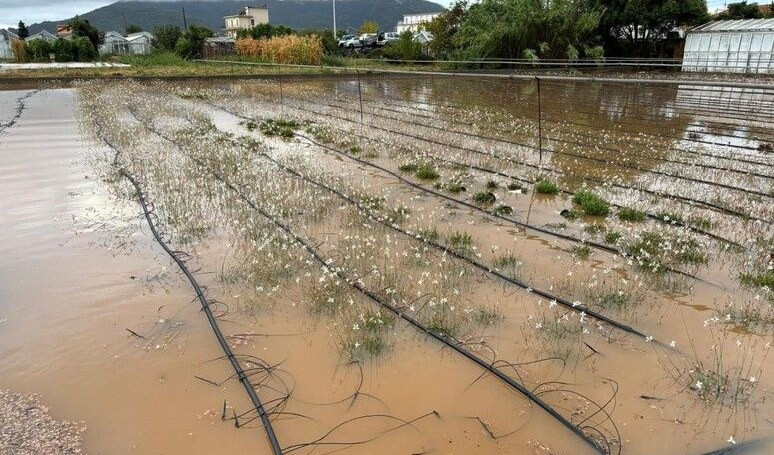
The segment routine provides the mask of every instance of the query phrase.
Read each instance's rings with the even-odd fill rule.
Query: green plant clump
[[[625,207],[618,210],[618,218],[623,221],[634,222],[641,222],[645,220],[646,216],[644,212],[634,209]]]
[[[429,164],[423,164],[418,167],[415,173],[416,177],[422,180],[434,180],[439,179],[440,175],[436,169],[436,168]]]
[[[555,195],[559,193],[559,188],[557,184],[553,182],[546,179],[541,179],[535,186],[535,191],[540,194]]]
[[[473,244],[473,240],[472,236],[468,233],[464,232],[455,232],[449,237],[448,241],[448,245],[454,250],[459,253],[468,253],[472,250]]]
[[[488,205],[492,204],[496,201],[496,197],[493,193],[489,192],[478,192],[473,196],[473,200],[477,203],[483,205]]]
[[[573,202],[581,206],[586,214],[594,216],[608,216],[610,209],[609,203],[594,193],[586,190],[582,190],[577,192],[576,192],[573,198]]]
[[[510,206],[502,204],[497,205],[492,211],[495,215],[505,216],[506,215],[510,215],[513,213],[513,209]]]

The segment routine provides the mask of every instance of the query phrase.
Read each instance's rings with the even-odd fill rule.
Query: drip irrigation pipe
[[[559,151],[554,148],[543,147],[544,151],[558,155],[563,155],[613,166],[620,169],[632,169],[643,173],[683,180],[694,183],[707,185],[769,198],[774,198],[771,194],[761,191],[743,188],[727,184],[650,169],[631,164],[624,164],[573,152]],[[537,150],[536,146],[501,138],[496,138],[474,133],[459,131],[415,121],[366,112],[369,116],[435,130],[511,145]],[[546,135],[546,139],[579,146],[587,145],[580,142],[560,139]],[[339,105],[323,103],[318,98],[315,103],[335,109],[346,109]],[[620,152],[620,150],[604,147],[597,147],[603,150]],[[372,124],[368,126],[378,128]],[[772,178],[767,176],[761,177]]]
[[[143,191],[138,183],[125,169],[121,167],[120,174],[128,179],[134,187],[143,210],[144,216],[155,239],[159,244],[185,275],[193,288],[211,327],[225,355],[229,361],[260,417],[274,455],[282,455],[283,453],[268,415],[247,375],[231,349],[222,333],[203,290],[182,259],[167,244],[161,236],[152,220],[151,213],[148,207]],[[119,154],[119,149],[106,139],[102,138],[104,142]]]
[[[259,156],[272,162],[281,169],[307,182],[320,187],[334,194],[353,205],[360,211],[384,226],[415,240],[419,240],[443,252],[448,255],[467,263],[485,273],[493,275],[508,283],[547,299],[551,300],[575,312],[584,313],[593,318],[607,323],[625,332],[674,350],[668,345],[649,336],[628,325],[615,320],[583,305],[535,288],[520,280],[510,277],[479,262],[455,251],[430,239],[419,238],[415,235],[379,217],[351,197],[334,188],[305,176],[297,171],[282,164],[264,152],[258,152]],[[176,140],[167,136],[139,119],[130,108],[131,113],[146,129],[176,146],[182,148],[188,148]]]
[[[581,179],[604,185],[608,185],[624,189],[630,189],[643,192],[657,196],[679,200],[687,203],[690,205],[696,204],[705,206],[719,212],[755,221],[759,221],[771,225],[771,221],[761,219],[748,214],[743,213],[736,210],[718,205],[714,203],[678,195],[671,194],[643,188],[636,188],[613,182],[606,182],[600,179],[586,176]],[[527,167],[555,173],[560,175],[565,174],[561,171],[540,166],[517,160],[515,158],[499,156],[486,152],[467,147],[445,143],[413,134],[400,132],[372,125],[368,128],[379,130],[387,133],[400,135],[406,137],[444,147],[450,147],[459,150],[491,157]],[[335,115],[328,113],[323,113],[295,105],[287,104],[292,108],[319,116],[325,115],[352,123],[359,124],[357,121]]]
[[[371,290],[346,276],[342,271],[331,269],[330,265],[315,247],[295,233],[286,225],[260,207],[232,184],[219,172],[210,170],[209,173],[232,191],[243,201],[296,241],[305,249],[324,267],[334,272],[351,286],[364,295],[420,331],[462,355],[492,374],[523,395],[545,411],[552,417],[575,434],[591,447],[601,454],[605,453],[596,440],[586,434],[547,403],[517,381],[471,351],[430,329],[423,324],[403,312],[399,308],[384,301]],[[207,172],[207,166],[202,161],[187,154],[198,165]],[[178,142],[171,140],[174,145],[181,146]],[[161,137],[165,136],[157,133]]]
[[[535,181],[494,170],[449,159],[431,155],[433,159],[442,162],[453,165],[461,166],[527,184],[534,185]],[[670,223],[680,227],[683,227],[694,232],[739,248],[744,248],[741,244],[700,228],[681,221],[671,221]],[[391,144],[383,140],[353,133],[337,127],[333,127],[345,134],[350,134],[361,139],[377,142],[387,146],[391,146]],[[217,105],[209,103],[212,106],[218,108],[235,116],[243,119],[252,120],[251,118],[244,116]],[[645,212],[647,217],[657,221],[664,222],[663,218],[651,213]],[[574,192],[562,189],[561,192],[570,196],[575,196]],[[625,207],[617,204],[610,203],[611,206],[619,209]],[[338,151],[348,157],[355,159],[351,155]],[[369,162],[364,160],[364,164],[374,165]],[[553,236],[559,234],[549,231]],[[578,239],[582,243],[587,242],[579,239]],[[532,224],[528,226],[535,228]],[[424,188],[421,189],[428,191]]]
[[[434,159],[448,164],[467,167],[476,170],[527,184],[534,185],[535,181],[475,165],[460,162],[446,158],[441,158],[435,155],[429,155]],[[739,248],[744,248],[741,244],[713,233],[687,223],[675,220],[670,223],[687,229],[696,233],[733,246]],[[380,143],[386,146],[393,145],[381,139],[374,138],[354,133],[336,126],[331,126],[343,133],[352,135],[358,138]],[[254,118],[249,117],[216,104],[209,102],[205,102],[207,105],[223,111],[238,118],[246,120],[253,120]],[[645,213],[647,217],[656,221],[664,222],[663,217],[647,212]],[[588,243],[593,246],[599,243],[593,242],[589,242],[579,239],[572,238],[581,243]],[[562,189],[561,192],[570,196],[575,196],[574,192]],[[363,164],[376,167],[380,169],[384,169],[362,159]],[[619,252],[621,251],[599,244],[612,252]],[[610,203],[611,206],[619,209],[625,207],[617,204]],[[546,233],[558,236],[563,236],[547,229]],[[336,150],[337,153],[341,153],[350,158],[357,159],[341,151]],[[437,194],[421,186],[417,188]],[[535,226],[527,224],[531,229],[541,229]],[[692,278],[699,279],[692,275],[685,275]],[[463,202],[456,199],[452,199],[456,202]],[[508,219],[509,221],[519,223],[514,220]],[[301,136],[298,132],[294,134]],[[677,272],[685,274],[684,272],[677,271]],[[304,136],[308,140],[312,139]],[[318,143],[322,147],[326,146]]]
[[[433,121],[439,121],[456,125],[471,126],[471,124],[449,119],[439,119],[430,115],[425,115],[410,111],[419,110],[429,112],[427,110],[394,103],[378,102],[376,98],[366,99],[366,103],[377,104],[377,109],[400,114],[423,118]],[[770,179],[774,179],[774,175],[764,174],[749,170],[722,167],[703,163],[693,163],[666,158],[650,157],[639,154],[633,154],[633,156],[664,162],[730,172]],[[760,166],[769,166],[768,164],[755,161],[741,160],[735,157],[728,157],[670,146],[668,150],[681,153],[697,155],[710,158],[737,161]],[[749,150],[759,150],[755,147],[720,143],[708,141],[690,139],[667,135],[649,135],[659,139],[677,139],[719,146]],[[542,122],[549,122],[558,125],[556,130],[561,134],[560,128],[570,126],[577,126],[592,129],[605,129],[601,127],[563,120],[555,120],[543,117]],[[569,133],[592,139],[597,137],[590,133],[575,132]],[[451,130],[447,130],[456,133],[470,135],[473,133]],[[627,151],[608,148],[602,148],[606,150],[628,153]],[[492,131],[500,133],[506,132],[496,128],[488,128]],[[484,138],[499,141],[498,137],[484,136]],[[565,141],[549,136],[544,136],[550,140]],[[384,104],[400,109],[392,109],[380,106]],[[590,146],[591,144],[584,142],[577,145]],[[522,144],[533,149],[537,147]],[[620,131],[609,130],[614,134]],[[651,146],[646,142],[643,146]],[[521,121],[527,120],[521,117]],[[639,134],[637,131],[632,134]]]

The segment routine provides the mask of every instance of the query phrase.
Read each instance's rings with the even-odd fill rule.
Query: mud
[[[534,92],[529,84],[371,78],[363,82],[365,125],[360,125],[356,81],[284,80],[281,99],[276,81],[84,84],[74,88],[44,90],[29,97],[19,121],[0,135],[2,218],[3,291],[0,308],[0,388],[39,394],[55,419],[87,422],[82,447],[87,453],[271,453],[262,428],[201,313],[192,290],[150,235],[133,190],[115,169],[116,162],[137,178],[153,208],[154,219],[172,246],[190,255],[189,266],[214,303],[219,323],[267,409],[285,453],[592,453],[596,451],[529,400],[463,357],[392,316],[341,277],[350,276],[445,339],[470,349],[522,383],[611,453],[700,453],[757,441],[751,450],[765,453],[771,435],[770,291],[741,284],[739,274],[759,266],[772,225],[639,192],[642,187],[733,207],[764,219],[772,217],[767,197],[716,186],[720,183],[771,193],[771,158],[756,149],[770,140],[770,94],[699,93],[676,87],[602,89],[594,84],[545,84],[541,125],[547,135],[545,156],[536,155]],[[612,246],[624,250],[652,230],[701,251],[706,260],[685,263],[686,250],[670,257],[673,265],[698,279],[645,271],[639,258],[590,249],[577,242],[525,229],[473,209],[409,186],[367,163],[371,162],[435,191],[447,191],[434,183],[460,179],[467,191],[447,194],[470,203],[474,193],[489,189],[518,221],[602,242],[610,231],[622,235]],[[534,181],[549,172],[564,190],[591,189],[616,204],[608,217],[562,218],[561,210],[578,210],[569,195],[536,195],[531,184],[509,191],[507,179],[475,171],[442,163],[450,158]],[[703,229],[743,245],[743,252],[683,227],[650,219],[635,224],[615,218],[620,206],[633,206],[651,213],[678,213],[687,220],[707,219]],[[538,288],[591,307],[648,335],[642,340],[532,293]],[[431,231],[438,242],[528,283],[529,289],[515,287],[422,241]],[[293,129],[343,152],[337,154],[305,139],[268,137],[260,123],[282,117],[300,121]],[[254,208],[279,218],[325,258],[325,267]],[[440,176],[425,182],[400,166],[415,162],[432,164]],[[3,91],[3,120],[15,114],[8,106],[27,91]],[[367,205],[355,205],[313,182],[320,182]],[[488,151],[496,158],[476,158],[458,147]],[[305,178],[286,172],[260,155],[269,155]],[[528,148],[501,143],[490,138],[524,142]],[[503,161],[511,156],[540,169]]]

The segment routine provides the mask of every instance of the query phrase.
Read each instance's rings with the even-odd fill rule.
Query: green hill
[[[228,0],[224,1],[121,1],[79,15],[101,30],[113,30],[123,33],[125,29],[125,23],[138,25],[145,30],[152,31],[156,25],[173,24],[183,26],[183,8],[189,25],[194,24],[205,26],[217,32],[224,27],[223,16],[236,14],[248,4],[266,4],[269,9],[269,19],[272,24],[281,24],[296,29],[332,27],[332,3],[328,0],[260,0],[252,2]],[[383,30],[392,30],[404,14],[440,11],[444,7],[425,0],[337,0],[337,27],[355,29],[366,20],[376,20]],[[56,25],[66,22],[69,18],[63,18],[58,21],[49,21],[28,26],[32,34],[44,29],[56,33]]]

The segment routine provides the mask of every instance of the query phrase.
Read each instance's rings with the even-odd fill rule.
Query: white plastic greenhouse
[[[687,34],[682,66],[682,71],[712,72],[761,73],[774,74],[774,19],[731,20],[709,22],[693,29]]]

